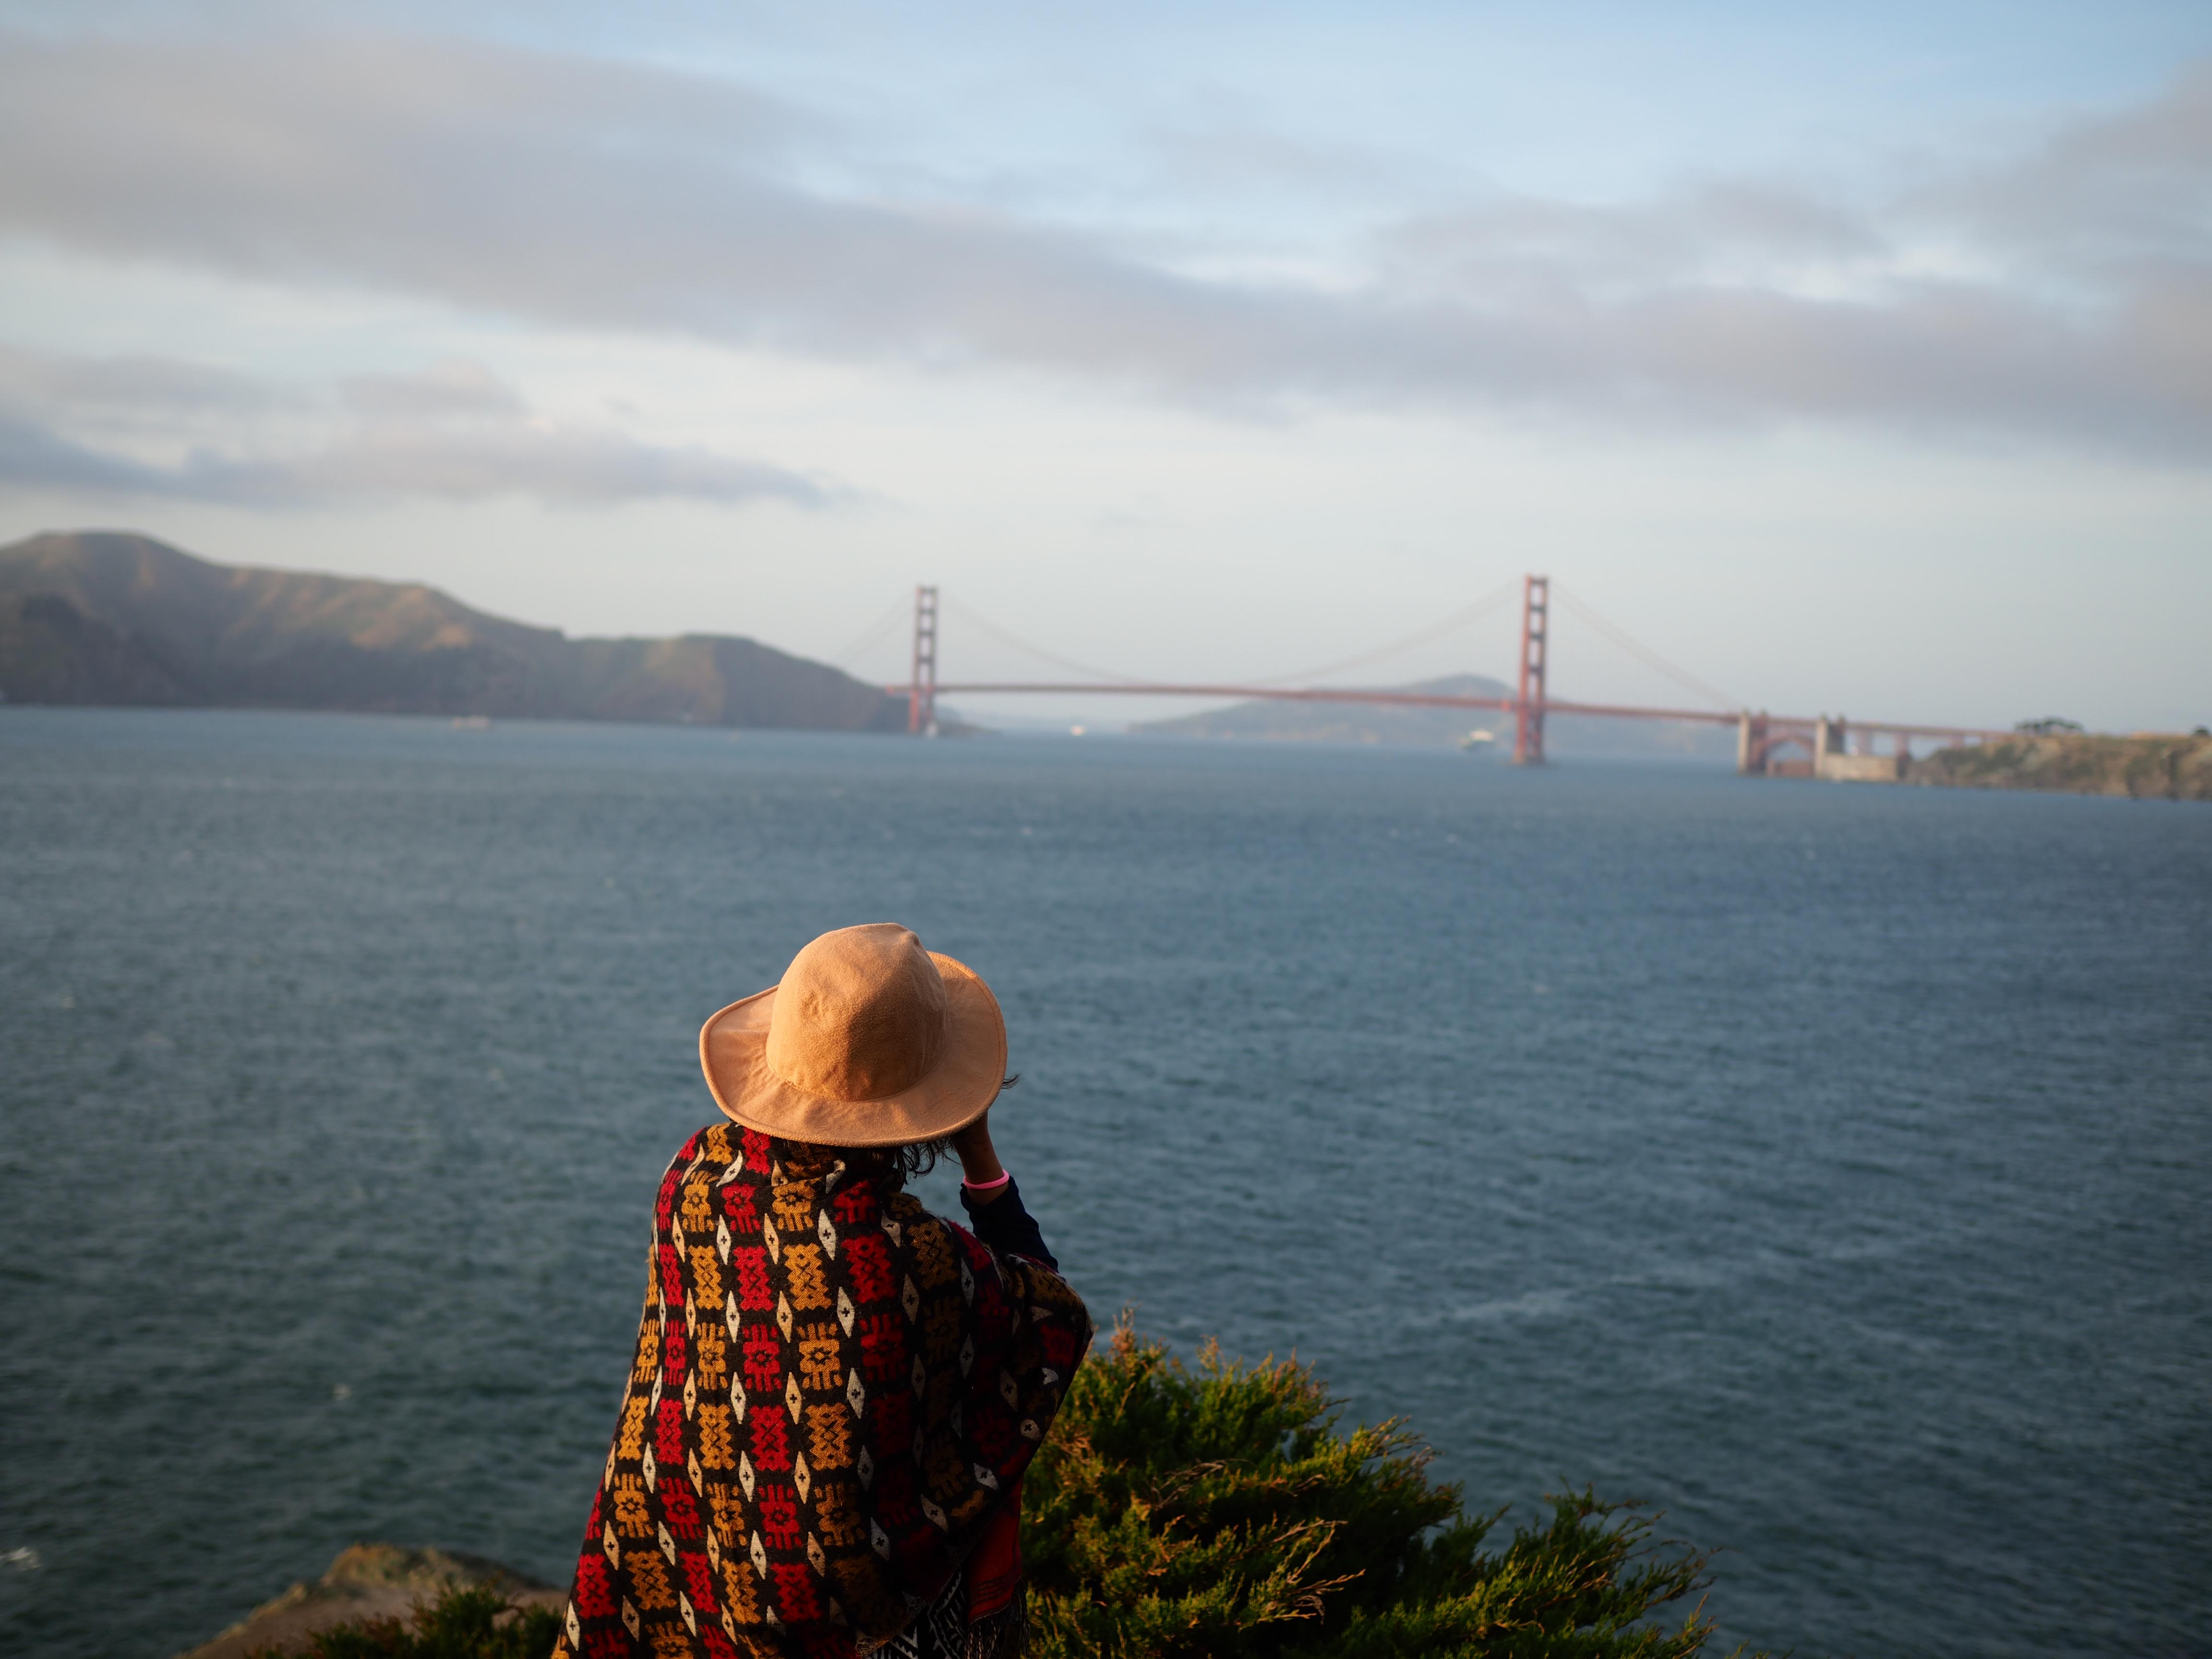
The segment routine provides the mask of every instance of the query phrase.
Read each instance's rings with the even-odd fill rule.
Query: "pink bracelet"
[[[978,1183],[963,1180],[963,1186],[971,1192],[981,1193],[995,1191],[1012,1181],[1011,1172],[1003,1169],[1000,1176],[987,1182]]]

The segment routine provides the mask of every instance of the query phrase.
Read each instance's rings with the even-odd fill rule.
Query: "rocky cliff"
[[[216,564],[136,533],[70,532],[40,535],[0,549],[0,694],[11,702],[251,707],[506,717],[694,722],[723,726],[842,730],[902,730],[905,705],[830,666],[787,654],[745,638],[698,634],[659,639],[571,637],[476,611],[434,587]]]

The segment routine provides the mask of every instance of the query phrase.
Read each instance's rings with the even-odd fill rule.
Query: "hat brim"
[[[1005,1023],[996,999],[979,975],[951,957],[931,952],[946,993],[945,1038],[936,1064],[921,1079],[899,1093],[872,1101],[844,1101],[808,1093],[784,1081],[766,1063],[767,1036],[778,987],[732,1003],[708,1018],[700,1034],[700,1060],[710,1092],[724,1114],[743,1126],[784,1139],[838,1146],[893,1146],[939,1138],[963,1128],[982,1115],[1000,1091],[1008,1054]]]

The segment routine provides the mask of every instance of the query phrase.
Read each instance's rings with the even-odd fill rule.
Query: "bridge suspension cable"
[[[1141,678],[1121,674],[1066,659],[1036,646],[994,623],[957,600],[946,598],[940,601],[945,610],[1012,648],[1054,665],[1113,684],[1134,685],[1146,683]]]
[[[880,637],[895,626],[903,628],[909,619],[912,601],[902,596],[893,602],[842,649],[826,660],[837,666],[848,667],[865,652],[873,647]]]
[[[1316,680],[1325,676],[1370,665],[1439,639],[1474,622],[1510,599],[1519,589],[1519,580],[1514,579],[1435,623],[1357,656],[1254,683],[1260,686],[1277,686]]]
[[[1435,622],[1355,656],[1249,683],[1258,687],[1275,687],[1310,681],[1388,659],[1449,635],[1500,607],[1518,591],[1518,580],[1509,580],[1467,605]],[[1065,658],[1028,641],[949,596],[940,602],[949,613],[1026,655],[1109,684],[1134,685],[1150,683],[1145,678],[1121,673]]]
[[[1502,606],[1519,591],[1518,580],[1509,580],[1445,617],[1357,655],[1267,678],[1244,681],[1255,689],[1309,684],[1322,678],[1377,662],[1446,636]],[[1707,684],[1677,665],[1555,584],[1551,591],[1564,606],[1619,647],[1717,709],[1736,711],[1749,706],[1745,702]],[[1070,659],[1038,646],[994,622],[960,601],[946,597],[940,603],[955,617],[1023,654],[1111,686],[1133,687],[1152,684],[1150,680]],[[841,662],[868,644],[903,612],[903,601],[894,605],[839,656]]]
[[[1747,708],[1749,703],[1708,684],[1675,665],[1576,599],[1555,582],[1551,593],[1579,617],[1641,660],[1718,708],[1731,711]]]
[[[1844,724],[1838,719],[1753,714],[1745,701],[1700,681],[1540,575],[1525,577],[1520,690],[1501,687],[1498,697],[1449,694],[1437,690],[1284,684],[1284,678],[1313,678],[1359,666],[1444,635],[1495,607],[1513,592],[1511,583],[1416,631],[1360,655],[1272,681],[1168,683],[1121,674],[1048,652],[956,602],[951,608],[969,625],[1027,655],[1089,678],[1089,684],[940,683],[935,670],[939,590],[926,585],[917,589],[914,606],[915,647],[911,683],[884,688],[909,698],[909,731],[935,732],[935,701],[939,691],[1033,693],[1103,692],[1203,698],[1246,698],[1496,709],[1540,720],[1547,714],[1739,725],[1740,770],[1771,771],[1771,750],[1777,741],[1807,742],[1814,749],[1814,768],[1825,777],[1831,738],[1840,746]],[[1544,684],[1540,659],[1530,655],[1531,644],[1549,635],[1546,619],[1553,595],[1601,635],[1707,702],[1708,709],[1603,704],[1550,699]],[[2009,737],[2010,732],[1862,720],[1852,726],[1862,733],[1885,733],[1900,745],[1919,737],[1960,740]],[[880,633],[885,623],[879,618],[841,654],[849,657]],[[1516,757],[1541,761],[1540,739],[1516,744]]]

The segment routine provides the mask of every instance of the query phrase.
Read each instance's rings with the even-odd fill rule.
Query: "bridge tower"
[[[908,688],[908,733],[935,736],[938,731],[936,704],[938,623],[938,588],[933,585],[921,585],[915,589],[912,665]]]
[[[1516,716],[1516,733],[1513,759],[1516,765],[1542,765],[1545,761],[1543,738],[1548,608],[1548,577],[1529,574],[1524,578],[1524,603]]]
[[[1747,708],[1739,716],[1737,750],[1737,769],[1740,774],[1762,775],[1766,773],[1770,744],[1768,716],[1764,713],[1754,714]]]

